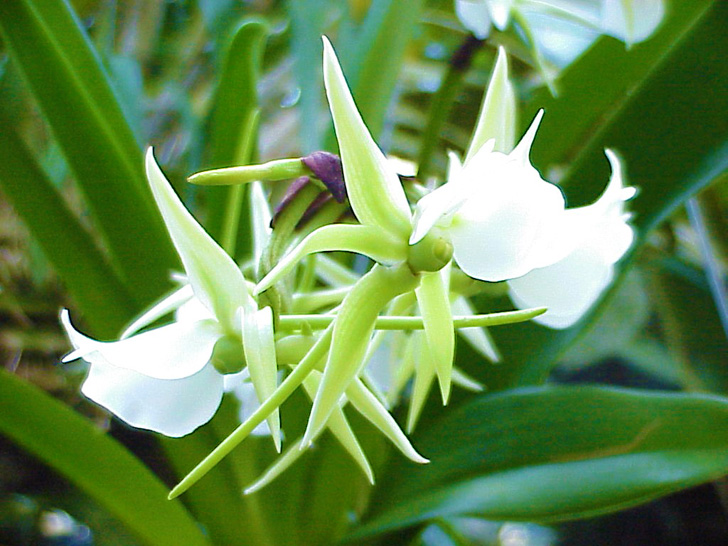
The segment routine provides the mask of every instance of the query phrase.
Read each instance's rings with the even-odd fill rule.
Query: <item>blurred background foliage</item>
[[[124,133],[114,116],[126,120],[131,134],[108,136],[114,146],[154,146],[160,163],[185,200],[213,234],[220,235],[225,200],[213,192],[183,183],[190,173],[235,162],[234,136],[219,131],[220,120],[236,110],[235,100],[251,90],[234,86],[221,106],[221,79],[230,47],[259,52],[257,161],[292,156],[335,146],[320,75],[321,34],[331,35],[362,112],[385,151],[409,160],[422,159],[423,142],[430,140],[429,173],[443,175],[446,149],[465,150],[498,44],[508,45],[524,128],[538,107],[546,107],[546,117],[534,149],[533,162],[549,180],[562,183],[572,205],[592,201],[607,180],[607,166],[600,149],[614,146],[625,158],[630,182],[643,187],[644,198],[635,200],[640,243],[611,294],[584,327],[554,334],[534,326],[496,331],[501,352],[516,355],[499,366],[485,365],[466,347],[458,346],[459,363],[492,391],[543,382],[607,384],[652,389],[728,395],[728,312],[725,293],[728,262],[728,185],[725,180],[728,128],[728,84],[725,53],[726,6],[720,2],[670,2],[667,20],[654,39],[626,51],[621,43],[605,37],[558,79],[559,96],[550,96],[514,31],[494,34],[486,43],[474,45],[471,60],[458,77],[446,110],[430,108],[454,54],[468,39],[447,0],[401,2],[308,0],[77,0],[71,3],[108,77],[121,109],[96,123]],[[20,2],[12,1],[0,10],[5,33],[0,56],[0,146],[4,163],[23,162],[26,175],[41,177],[59,198],[55,230],[68,230],[68,247],[54,250],[70,261],[88,259],[104,282],[85,309],[108,297],[103,313],[83,315],[93,333],[111,338],[132,315],[168,287],[166,272],[175,265],[167,240],[147,252],[156,254],[136,293],[129,289],[129,273],[115,263],[114,236],[99,224],[99,211],[90,211],[79,178],[122,168],[112,163],[100,168],[89,153],[86,172],[80,166],[97,137],[83,131],[84,112],[50,80],[35,82],[49,94],[60,93],[53,113],[39,107],[36,90],[21,72],[7,39]],[[220,423],[234,419],[232,406],[193,439],[163,442],[121,426],[77,394],[84,369],[75,365],[59,368],[56,364],[68,347],[56,320],[61,306],[84,306],[78,287],[89,280],[56,274],[64,257],[44,244],[29,216],[10,180],[19,171],[5,170],[0,205],[0,365],[108,430],[170,485],[230,429]],[[728,539],[726,482],[720,480],[621,514],[567,524],[498,523],[456,515],[400,532],[397,540],[426,545],[455,544],[725,544]],[[129,530],[86,490],[77,488],[18,448],[10,437],[0,436],[0,544],[135,544]],[[242,533],[262,533],[246,526],[245,517],[257,510],[278,510],[285,533],[287,520],[298,520],[300,536],[272,537],[271,544],[322,543],[340,534],[348,516],[327,518],[325,506],[301,507],[316,492],[313,479],[340,476],[338,447],[330,445],[282,479],[288,499],[275,492],[255,503],[232,500],[225,509],[212,508],[229,472],[244,482],[257,474],[272,455],[254,446],[241,453],[186,502],[198,519],[217,531],[216,544],[227,544]],[[426,431],[443,412],[432,396],[414,443],[427,442]],[[232,42],[243,20],[266,21],[242,44]],[[108,210],[145,222],[143,211],[115,203],[109,193]],[[136,236],[146,243],[160,227],[150,220]],[[54,115],[79,139],[71,151]],[[74,243],[94,249],[98,257],[74,257]],[[438,115],[442,124],[434,139],[422,132]],[[360,488],[357,475],[341,495],[354,498]],[[245,251],[245,232],[240,228],[238,252]],[[467,399],[457,392],[454,407]],[[98,77],[91,70],[80,79]]]

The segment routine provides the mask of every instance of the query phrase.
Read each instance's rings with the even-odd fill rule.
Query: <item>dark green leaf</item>
[[[144,177],[142,155],[119,105],[106,73],[75,15],[63,0],[9,0],[0,3],[0,29],[5,44],[23,75],[53,131],[84,194],[95,221],[109,246],[112,258],[125,283],[142,304],[160,295],[169,285],[168,274],[177,261],[160,216],[156,211]]]
[[[395,460],[386,479],[387,489],[372,503],[373,513],[351,537],[371,536],[441,516],[475,515],[494,520],[547,522],[587,517],[622,509],[728,473],[728,399],[709,396],[637,391],[581,386],[522,389],[475,398],[413,438],[417,449],[433,461],[426,467],[415,467],[401,459]]]
[[[113,268],[109,265],[91,237],[67,207],[51,181],[46,176],[11,125],[7,124],[4,116],[0,115],[0,121],[5,127],[0,133],[0,161],[4,165],[0,172],[0,186],[18,214],[24,221],[63,281],[82,313],[86,315],[89,325],[101,336],[113,336],[123,327],[125,319],[134,312],[133,299]]]
[[[209,545],[200,530],[178,501],[166,501],[167,489],[149,470],[117,443],[71,409],[8,372],[0,370],[0,432],[62,474],[120,520],[145,544],[150,546]]]

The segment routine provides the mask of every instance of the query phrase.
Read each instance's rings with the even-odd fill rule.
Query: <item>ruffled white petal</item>
[[[557,261],[564,253],[552,254],[554,234],[559,227],[565,204],[563,196],[557,187],[543,180],[534,168],[496,152],[484,157],[480,151],[465,167],[464,176],[482,179],[479,183],[469,183],[470,195],[458,210],[448,231],[452,240],[455,261],[466,274],[477,279],[494,282],[521,276],[531,270]]]
[[[110,364],[98,353],[93,353],[86,358],[91,362],[90,371],[82,387],[82,394],[110,411],[131,426],[151,430],[172,437],[179,437],[190,433],[210,420],[219,406],[223,392],[223,377],[211,366],[206,366],[195,374],[182,379],[171,380],[155,379],[133,371],[119,368]]]
[[[556,264],[532,271],[521,278],[513,279],[508,282],[512,299],[517,307],[524,309],[531,307],[546,306],[548,311],[532,320],[552,328],[566,328],[572,325],[586,313],[613,279],[614,266],[612,262],[606,260],[598,250],[584,246]]]
[[[177,322],[115,342],[100,342],[87,337],[76,330],[71,323],[66,309],[61,314],[62,323],[70,339],[76,350],[65,357],[64,362],[79,358],[90,361],[98,355],[115,367],[143,374],[151,378],[167,380],[184,378],[196,374],[208,363],[215,344],[221,335],[218,325],[212,321],[186,322]]]

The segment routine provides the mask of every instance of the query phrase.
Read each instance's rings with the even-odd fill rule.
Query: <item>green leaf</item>
[[[676,2],[671,3],[671,16],[655,39],[657,46],[646,43],[626,52],[609,42],[603,42],[572,68],[584,83],[580,88],[564,88],[562,94],[549,106],[544,120],[556,125],[539,132],[535,143],[542,151],[533,153],[543,162],[547,148],[553,147],[550,158],[566,157],[574,144],[555,137],[555,132],[568,133],[564,128],[576,124],[575,139],[582,139],[574,165],[563,181],[571,205],[593,200],[609,179],[608,164],[603,152],[605,146],[617,150],[625,161],[628,182],[641,190],[629,207],[636,213],[633,222],[637,232],[636,250],[645,242],[650,231],[686,199],[707,185],[728,168],[728,122],[718,113],[728,111],[728,94],[713,82],[728,81],[728,66],[720,53],[728,48],[728,36],[723,29],[728,13],[726,2]],[[559,355],[580,333],[593,317],[594,313],[568,330],[555,331],[533,325],[500,328],[492,332],[505,357],[505,366],[490,369],[487,377],[479,376],[492,389],[543,382]],[[597,116],[585,135],[579,134],[580,116]],[[623,95],[615,94],[614,85],[601,84],[606,75],[621,82],[617,87]],[[638,62],[649,63],[639,79],[632,76]],[[607,110],[596,114],[586,105],[591,100]],[[574,103],[584,105],[583,111],[570,111]],[[640,51],[654,53],[649,59],[640,55]],[[602,103],[604,96],[619,101]],[[571,81],[571,70],[563,81]]]
[[[247,20],[241,24],[230,42],[215,95],[208,129],[206,169],[248,164],[251,153],[250,141],[254,140],[255,124],[258,102],[256,86],[265,44],[269,31],[268,26],[261,20]],[[238,220],[242,233],[239,232],[237,250],[240,255],[247,255],[252,247],[247,201],[247,189],[225,188],[207,188],[204,193],[207,204],[207,221],[205,225],[212,236],[221,241],[226,219],[226,209],[230,200],[238,200],[240,208]]]
[[[145,544],[150,546],[179,545],[209,545],[196,524],[179,502],[166,501],[167,488],[144,466],[113,439],[103,434],[91,423],[45,393],[4,370],[0,370],[0,432],[49,465],[94,499],[116,517]]]
[[[686,487],[714,479],[728,472],[728,398],[579,386],[523,389],[476,398],[451,413],[413,439],[416,446],[432,460],[427,467],[414,468],[395,460],[384,480],[389,484],[372,503],[373,513],[350,537],[363,538],[419,523],[437,517],[468,514],[495,520],[547,522],[588,517],[629,507]]]
[[[0,4],[0,30],[4,42],[55,135],[84,194],[95,221],[110,249],[112,258],[125,283],[138,298],[135,303],[141,305],[159,296],[169,286],[168,271],[177,261],[144,179],[142,155],[120,107],[107,75],[79,22],[67,4],[60,0],[8,0]]]
[[[4,167],[0,170],[0,186],[16,212],[23,220],[64,282],[75,302],[87,318],[90,327],[100,336],[114,336],[123,326],[126,318],[135,311],[132,304],[133,298],[116,273],[96,246],[92,237],[81,225],[35,160],[32,154],[4,115],[0,115],[0,123],[5,127],[0,133],[0,161]]]

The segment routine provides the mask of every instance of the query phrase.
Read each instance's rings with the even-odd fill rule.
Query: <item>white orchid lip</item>
[[[624,211],[624,202],[636,196],[636,188],[624,187],[622,169],[617,155],[608,148],[605,153],[612,167],[612,176],[602,195],[592,205],[566,210],[563,215],[561,239],[570,240],[572,247],[562,259],[546,267],[538,268],[519,278],[508,281],[512,301],[520,308],[527,308],[537,305],[547,307],[549,311],[533,320],[543,325],[553,328],[566,328],[572,326],[586,314],[613,280],[615,265],[631,247],[634,239],[634,231],[628,223],[630,215]]]

